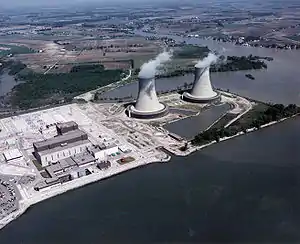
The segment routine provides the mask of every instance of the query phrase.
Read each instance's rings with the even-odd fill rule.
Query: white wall
[[[102,150],[100,151],[95,153],[94,156],[96,159],[101,159],[99,160],[104,159],[105,159],[106,156],[105,151],[106,150]]]
[[[43,155],[40,155],[41,161],[42,166],[44,167],[49,165],[49,162],[56,162],[62,159],[66,158],[82,153],[86,151],[86,147],[90,145],[90,143],[86,143],[86,144],[79,145],[71,148],[66,148],[59,151]]]
[[[103,150],[104,152],[105,150],[106,155],[107,155],[118,152],[118,147],[117,146],[110,148]]]

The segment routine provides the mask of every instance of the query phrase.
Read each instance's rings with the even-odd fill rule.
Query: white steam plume
[[[209,53],[208,56],[203,59],[199,61],[198,62],[195,66],[195,67],[200,68],[205,68],[211,65],[216,63],[218,59],[218,55],[217,57],[214,53]]]
[[[172,55],[172,51],[165,51],[156,56],[156,58],[151,60],[146,63],[143,64],[139,73],[139,77],[143,77],[147,78],[154,77],[156,74],[158,68],[163,64],[171,59]]]

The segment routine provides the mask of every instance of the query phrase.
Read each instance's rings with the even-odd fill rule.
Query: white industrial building
[[[131,105],[127,108],[127,113],[129,117],[140,118],[152,118],[159,117],[165,115],[168,111],[168,110],[165,104],[159,102],[156,92],[155,87],[155,78],[153,77],[139,77],[139,91],[135,106]]]
[[[108,146],[102,147],[98,146],[91,148],[88,149],[93,156],[97,159],[101,160],[105,160],[106,159],[108,155],[110,155],[119,151],[119,147],[113,144]]]
[[[132,151],[130,148],[125,145],[121,145],[120,147],[119,145],[119,150],[124,153],[127,153]]]
[[[71,131],[62,135],[57,136],[44,141],[34,143],[35,156],[40,162],[43,167],[48,166],[52,162],[56,162],[63,159],[85,152],[87,147],[91,145],[91,143],[88,139],[88,137],[86,133],[77,129],[72,131]]]
[[[8,162],[18,159],[22,159],[23,157],[23,156],[19,149],[12,149],[5,151],[3,154],[4,157],[6,162]]]
[[[186,92],[183,93],[183,99],[190,102],[201,103],[205,103],[213,101],[220,98],[220,96],[217,92],[213,90],[211,83],[210,76],[210,68],[209,66],[201,68],[196,66],[195,67],[195,74],[194,81],[192,89],[190,93]]]

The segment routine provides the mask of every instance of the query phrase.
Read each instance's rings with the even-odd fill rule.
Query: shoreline
[[[148,158],[142,157],[130,163],[122,165],[117,164],[105,170],[95,173],[79,178],[57,185],[45,190],[29,192],[25,189],[20,186],[22,185],[16,185],[19,191],[22,198],[19,202],[19,207],[17,210],[0,220],[0,230],[11,222],[19,217],[26,212],[28,208],[29,208],[37,203],[64,193],[84,186],[93,183],[112,177],[130,170],[145,166],[149,164],[156,163],[164,163],[170,161],[171,157],[167,153],[165,157],[161,157],[155,156]],[[168,152],[175,156],[184,157],[218,142],[214,140],[206,144],[197,146],[191,146],[188,150],[184,151],[180,151],[179,148],[174,149],[169,147],[164,146],[163,148]],[[221,142],[246,134],[260,130],[256,128],[251,128],[247,129],[247,133],[242,132],[242,131],[233,136],[220,138],[220,142]],[[265,124],[260,127],[262,129],[285,121],[289,119],[295,118],[300,115],[299,113],[292,116],[284,118],[278,121],[273,121],[269,123]]]
[[[296,114],[289,117],[285,118],[284,118],[278,121],[273,121],[269,123],[265,124],[260,127],[260,129],[254,128],[247,129],[247,133],[241,132],[243,131],[236,133],[238,134],[228,137],[224,137],[219,139],[221,140],[218,142],[215,140],[203,145],[198,146],[194,146],[190,147],[187,151],[175,151],[167,149],[166,150],[174,155],[182,157],[185,157],[195,152],[212,145],[217,143],[226,141],[242,135],[246,135],[246,134],[254,132],[258,130],[272,126],[283,122],[287,120],[295,118],[300,115],[300,114]]]
[[[154,158],[142,159],[130,164],[120,166],[116,168],[112,169],[108,169],[107,171],[103,171],[86,176],[55,186],[52,188],[41,192],[37,192],[35,196],[29,197],[24,196],[24,191],[17,185],[20,192],[23,198],[19,203],[19,209],[0,220],[0,230],[14,220],[15,220],[27,211],[31,207],[38,203],[48,199],[54,197],[58,196],[69,191],[77,189],[90,184],[95,183],[102,180],[107,179],[125,172],[138,168],[151,164],[156,163],[167,163],[172,157],[168,155],[166,158],[160,159]]]

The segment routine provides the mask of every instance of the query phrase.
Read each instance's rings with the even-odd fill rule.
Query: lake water
[[[197,116],[192,117],[177,121],[169,124],[165,126],[165,129],[177,134],[182,137],[188,139],[192,139],[193,137],[206,129],[227,111],[231,108],[228,104],[224,104],[226,105],[215,106],[201,113]]]
[[[0,233],[0,243],[66,243],[149,242],[185,242],[190,241],[199,242],[210,241],[247,242],[262,241],[300,242],[300,150],[300,122],[299,118],[212,146],[185,158],[175,157],[168,164],[155,164],[120,175],[62,195],[41,203],[33,207],[24,215],[4,228]],[[269,64],[268,71],[256,72],[254,81],[246,79],[243,72],[212,74],[212,80],[214,85],[265,101],[300,104],[299,95],[300,84],[299,51],[282,51],[236,47],[230,44],[218,45],[220,51],[224,46],[226,54],[272,56],[276,59]],[[174,87],[187,81],[192,82],[192,75],[161,80],[156,86]],[[133,84],[118,90],[124,97],[123,92],[133,92],[137,90],[137,85]]]
[[[33,207],[24,215],[4,228],[0,233],[1,243],[44,243],[93,243],[122,242],[139,243],[147,241],[158,242],[242,241],[300,241],[300,190],[300,139],[300,119],[296,119],[213,146],[185,158],[174,157],[168,164],[155,164],[128,172],[107,180],[84,187],[43,202]]]
[[[268,62],[266,61],[268,65],[268,69],[263,71],[248,71],[217,73],[213,73],[211,79],[214,86],[224,89],[228,89],[241,95],[251,97],[254,99],[270,102],[285,103],[283,104],[295,103],[300,105],[300,71],[299,67],[300,59],[300,50],[281,50],[261,48],[237,46],[230,43],[222,43],[211,40],[207,40],[195,38],[181,38],[177,36],[169,36],[180,41],[185,41],[191,44],[196,44],[208,46],[212,50],[217,51],[221,54],[226,55],[234,55],[239,56],[251,54],[264,57],[266,56],[273,57],[274,61]],[[157,90],[165,90],[175,88],[179,85],[183,85],[185,81],[189,83],[193,81],[193,77],[191,74],[190,76],[178,77],[157,80],[156,83]],[[118,94],[123,94],[123,93],[135,96],[137,89],[137,84],[132,84],[127,87],[114,91]],[[246,73],[251,73],[255,78],[255,80],[250,80],[245,77]],[[151,34],[139,32],[137,33],[146,36],[151,36]]]
[[[15,81],[13,76],[8,75],[8,73],[2,73],[4,74],[0,74],[0,96],[3,96],[10,92],[14,86],[15,86],[20,83]]]

